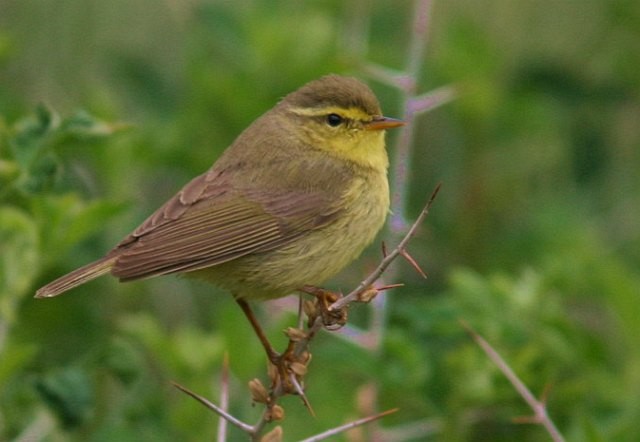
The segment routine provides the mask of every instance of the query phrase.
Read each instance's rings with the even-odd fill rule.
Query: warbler
[[[385,130],[403,125],[403,121],[383,116],[377,98],[368,86],[353,77],[329,75],[310,82],[286,96],[241,133],[209,170],[191,181],[103,257],[44,286],[37,291],[36,298],[54,297],[108,272],[123,282],[167,274],[178,273],[209,281],[228,291],[238,300],[260,300],[286,296],[306,285],[317,286],[352,262],[374,238],[382,227],[389,209],[388,158],[385,148]]]

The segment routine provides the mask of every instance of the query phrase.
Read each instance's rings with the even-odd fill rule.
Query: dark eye
[[[332,127],[336,127],[343,123],[343,118],[339,115],[334,113],[327,115],[327,124],[331,126]]]

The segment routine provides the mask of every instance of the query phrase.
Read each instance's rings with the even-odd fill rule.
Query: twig
[[[394,193],[392,197],[392,215],[390,221],[390,231],[395,238],[402,237],[397,246],[389,252],[384,248],[383,259],[375,270],[350,293],[329,306],[329,310],[340,310],[352,302],[371,300],[366,291],[379,292],[395,286],[384,284],[377,288],[371,288],[397,257],[403,255],[419,273],[425,275],[405,248],[428,213],[440,187],[439,183],[420,214],[408,229],[405,220],[406,195],[408,191],[408,167],[414,136],[414,126],[412,122],[416,115],[441,105],[451,100],[454,96],[453,87],[444,87],[423,95],[416,96],[416,92],[424,57],[432,0],[415,0],[411,40],[407,56],[407,65],[405,71],[395,71],[379,66],[370,65],[364,66],[364,70],[373,76],[401,90],[403,94],[404,118],[408,124],[402,129],[396,147],[395,166],[391,174]],[[271,421],[271,413],[280,397],[290,393],[283,385],[286,379],[280,379],[269,392],[265,411],[254,426],[244,424],[205,399],[177,385],[176,386],[249,434],[252,440],[258,440],[267,423]],[[364,33],[368,30],[369,21],[364,19],[368,5],[361,0],[357,2],[355,15],[359,21],[347,47],[362,59],[366,53],[366,45],[361,45],[356,42],[357,31]],[[307,329],[304,337],[293,342],[290,338],[289,346],[293,348],[294,361],[308,351],[309,342],[324,326],[322,319],[319,315]],[[364,424],[396,411],[392,410],[353,422],[305,440],[311,442],[325,439],[353,427]],[[311,409],[302,387],[293,374],[291,383],[307,407]],[[376,323],[379,336],[384,325],[384,307]],[[383,340],[379,338],[375,340],[377,348]],[[383,303],[378,296],[378,302]]]
[[[241,421],[230,414],[220,407],[201,396],[195,393],[183,386],[173,381],[171,381],[174,386],[181,391],[185,393],[198,401],[213,411],[226,420],[239,428],[244,431],[251,434],[255,431],[254,427]]]
[[[301,398],[305,406],[308,410],[312,417],[316,417],[315,413],[306,395],[302,386],[298,381],[294,373],[289,373],[290,381],[294,387],[296,392]]]
[[[396,77],[397,86],[403,91],[402,100],[405,106],[403,118],[408,124],[401,129],[399,137],[394,148],[395,155],[394,160],[394,167],[391,174],[393,191],[391,207],[393,213],[389,225],[391,232],[397,235],[405,231],[406,225],[405,217],[407,212],[406,207],[407,196],[409,189],[409,173],[412,150],[414,146],[415,124],[412,124],[416,115],[410,104],[416,93],[421,71],[424,65],[425,49],[428,39],[429,22],[432,0],[415,0],[414,7],[411,37],[407,54],[406,66],[403,73]]]
[[[386,411],[351,422],[335,428],[331,429],[319,434],[303,440],[302,442],[316,442],[328,439],[330,437],[346,431],[356,427],[379,419],[383,417],[394,413],[398,411],[398,408],[394,408]]]
[[[547,413],[545,401],[539,401],[519,378],[508,364],[490,344],[472,328],[469,324],[462,320],[459,320],[462,326],[500,370],[534,412],[534,416],[527,421],[540,424],[546,429],[554,442],[564,442],[564,438],[555,425]]]
[[[373,284],[384,272],[395,259],[404,252],[408,243],[415,234],[419,226],[428,214],[431,207],[442,185],[438,184],[432,193],[428,201],[421,212],[397,246],[385,256],[376,269],[351,292],[331,305],[328,309],[335,310],[342,308],[348,304],[357,300],[359,296]]]
[[[421,276],[426,280],[427,276],[425,272],[421,269],[417,262],[409,253],[406,249],[401,249],[399,253]]]
[[[418,227],[427,216],[434,201],[442,185],[438,184],[431,195],[421,212],[397,246],[390,252],[384,247],[383,255],[385,255],[379,265],[358,286],[347,295],[339,299],[328,307],[331,312],[345,307],[350,303],[358,301],[364,292],[371,289],[371,285],[379,278],[396,258],[401,255],[408,243],[416,233]],[[295,342],[294,353],[297,357],[307,350],[309,343],[314,336],[323,328],[323,320],[319,315],[308,329],[305,337]],[[386,285],[381,288],[388,288]]]
[[[220,408],[225,411],[228,410],[229,400],[229,363],[228,352],[224,352],[223,363],[221,377]],[[227,434],[227,420],[223,418],[218,421],[217,442],[223,442],[227,440],[226,436]]]
[[[304,324],[304,299],[303,297],[300,293],[298,296],[298,300],[297,321],[297,327],[298,329],[302,329]]]
[[[456,91],[453,86],[447,85],[449,86],[443,86],[424,94],[410,98],[407,103],[407,112],[413,116],[430,111],[434,109],[450,102],[456,98]]]
[[[405,249],[408,243],[415,234],[419,226],[428,214],[431,207],[442,185],[438,184],[432,193],[425,206],[403,238],[393,250],[386,253],[378,267],[355,289],[346,296],[340,299],[329,306],[329,310],[336,310],[344,307],[350,303],[358,301],[364,292],[371,289],[371,285],[375,282],[395,259],[406,254]],[[267,408],[255,425],[249,425],[232,416],[222,407],[214,404],[205,398],[174,382],[174,386],[212,410],[224,419],[251,435],[253,441],[257,439],[268,422],[272,420],[271,413],[280,397],[288,393],[283,386],[284,378],[270,391],[267,403]],[[320,314],[307,330],[303,337],[294,341],[290,339],[289,346],[293,345],[293,354],[297,357],[308,351],[309,342],[323,327],[323,321]],[[395,409],[368,418],[362,419],[324,433],[307,440],[311,441],[320,440],[345,430],[371,421],[396,411]],[[291,374],[291,382],[297,394],[301,396],[306,407],[313,413],[311,406],[305,395],[302,387],[292,372]],[[397,284],[381,286],[377,291],[384,290],[398,286]]]

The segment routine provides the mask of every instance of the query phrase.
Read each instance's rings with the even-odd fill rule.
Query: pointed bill
[[[398,119],[387,117],[382,116],[378,117],[374,117],[374,119],[369,122],[365,123],[365,130],[384,130],[398,127],[403,126],[406,124],[404,121]]]

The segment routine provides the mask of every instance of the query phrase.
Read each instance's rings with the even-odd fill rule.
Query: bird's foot
[[[315,301],[310,303],[305,303],[305,311],[309,319],[309,325],[313,324],[318,316],[320,316],[324,327],[330,330],[335,330],[339,329],[345,325],[347,321],[347,306],[337,309],[332,309],[331,305],[344,296],[340,293],[327,290],[318,287],[306,285],[300,291],[315,296]]]

